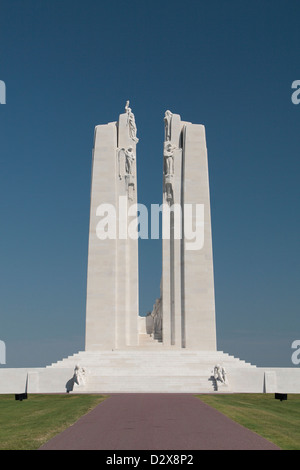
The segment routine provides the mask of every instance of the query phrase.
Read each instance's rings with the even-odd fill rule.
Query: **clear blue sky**
[[[117,120],[128,98],[135,114],[138,130],[138,201],[145,204],[160,203],[162,198],[162,162],[163,118],[166,108],[180,115],[184,120],[205,125],[208,149],[214,258],[218,348],[257,365],[291,366],[291,342],[300,337],[299,292],[299,181],[300,107],[291,102],[291,83],[300,78],[299,46],[300,42],[300,4],[298,0],[198,0],[174,1],[26,0],[2,0],[0,8],[0,80],[6,81],[7,105],[0,105],[0,214],[1,220],[0,269],[0,339],[6,342],[8,367],[43,366],[84,348],[85,308],[91,162],[94,126]],[[148,311],[158,295],[161,272],[161,242],[148,240],[140,242],[140,313]]]

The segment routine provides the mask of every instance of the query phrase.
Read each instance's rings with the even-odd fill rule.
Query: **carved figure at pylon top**
[[[129,135],[132,140],[136,143],[138,143],[139,139],[137,137],[137,130],[135,121],[135,117],[130,107],[129,106],[130,103],[129,100],[126,101],[125,110],[127,114],[127,124],[129,127]]]
[[[171,139],[171,123],[172,117],[173,115],[171,111],[167,110],[165,113],[164,121],[165,125],[165,141],[170,141]]]

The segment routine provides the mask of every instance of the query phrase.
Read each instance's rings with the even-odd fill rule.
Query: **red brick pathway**
[[[90,412],[81,418],[72,426],[46,443],[40,450],[275,450],[279,448],[265,439],[234,422],[219,412],[202,402],[192,394],[113,394]]]

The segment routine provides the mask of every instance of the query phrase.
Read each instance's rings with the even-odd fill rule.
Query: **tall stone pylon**
[[[137,132],[134,115],[127,100],[125,108],[125,113],[121,114],[118,121],[96,126],[95,130],[92,169],[92,177],[90,203],[90,217],[87,284],[86,315],[86,336],[85,347],[86,351],[119,349],[137,345],[138,339],[138,238],[137,227],[131,227],[129,235],[128,230],[131,220],[137,220],[137,181],[136,156]]]
[[[163,227],[162,256],[161,311],[163,328],[162,337],[163,344],[170,347],[203,350],[216,350],[215,304],[210,204],[209,181],[205,130],[204,126],[182,121],[179,115],[166,111],[164,120],[165,124],[163,192],[163,214],[162,221]]]

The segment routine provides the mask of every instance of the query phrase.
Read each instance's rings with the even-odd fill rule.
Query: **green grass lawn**
[[[197,395],[202,401],[218,410],[228,417],[272,442],[284,450],[300,450],[300,394],[289,394],[286,401],[281,401],[274,398],[274,394],[237,394],[219,395],[215,394],[213,395]]]
[[[0,395],[0,450],[32,450],[37,449],[50,439],[77,421],[80,417],[108,397],[101,395],[68,394],[52,395],[28,394],[28,400],[16,401],[14,395]],[[271,441],[284,450],[300,450],[300,395],[289,394],[287,401],[274,400],[274,394],[202,394],[197,396],[202,401],[215,408],[235,421]]]
[[[32,450],[37,449],[50,439],[77,421],[81,416],[85,414],[106,398],[102,395],[67,394],[57,395],[51,395],[29,394],[28,399],[21,401],[16,401],[14,395],[0,395],[0,450]]]

